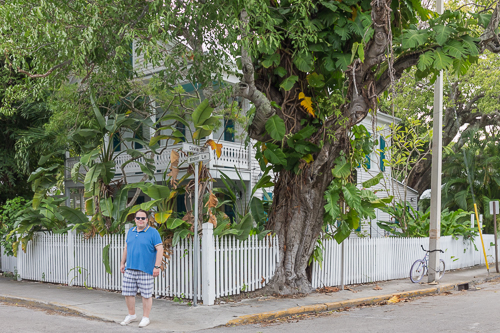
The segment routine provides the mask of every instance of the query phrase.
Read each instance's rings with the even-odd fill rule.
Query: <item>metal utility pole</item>
[[[442,163],[442,121],[443,99],[443,74],[442,70],[435,83],[434,98],[433,125],[432,158],[431,193],[431,205],[429,239],[429,251],[440,249],[440,228],[441,206],[441,185]],[[429,252],[429,259],[428,282],[431,283],[436,281],[436,273],[439,268],[439,251]],[[443,0],[436,0],[436,12],[443,15]]]
[[[194,277],[193,300],[193,306],[195,307],[197,306],[198,292],[198,272],[199,252],[199,248],[198,223],[198,210],[199,188],[198,182],[199,180],[199,163],[195,161],[195,189],[194,216],[195,214],[194,223],[194,245],[193,249],[194,253],[194,266],[193,272]]]

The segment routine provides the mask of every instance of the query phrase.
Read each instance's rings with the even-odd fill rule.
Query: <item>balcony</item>
[[[223,145],[221,157],[219,158],[214,154],[214,159],[210,167],[219,168],[229,168],[233,169],[235,167],[242,171],[244,170],[249,171],[251,163],[249,152],[249,148],[245,148],[244,144],[226,141],[221,141],[222,145]],[[181,149],[182,145],[178,144],[179,145],[173,145],[159,154],[154,156],[155,164],[157,173],[162,172],[170,167],[170,154],[173,149]],[[116,174],[121,174],[122,165],[132,157],[128,154],[123,152],[118,152],[115,154],[121,154],[115,159],[116,163]],[[132,162],[123,167],[127,176],[142,173],[139,164]],[[74,157],[66,160],[66,179],[71,179],[71,170],[75,164],[79,161],[80,157]],[[187,157],[180,153],[180,165],[184,162],[183,166],[187,164]],[[83,174],[87,173],[86,170],[82,167],[79,171]],[[142,163],[144,163],[143,157],[137,160]]]

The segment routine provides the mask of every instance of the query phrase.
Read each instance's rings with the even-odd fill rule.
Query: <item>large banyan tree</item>
[[[10,70],[26,74],[25,89],[18,86],[8,93],[2,112],[9,112],[9,102],[34,96],[47,87],[56,88],[71,75],[82,78],[88,88],[100,73],[117,73],[116,80],[124,80],[122,74],[130,56],[130,45],[134,43],[136,52],[159,69],[158,75],[167,88],[187,80],[200,85],[214,107],[232,98],[241,97],[250,101],[248,136],[256,141],[257,156],[262,168],[272,168],[276,174],[273,205],[267,226],[279,235],[281,256],[278,268],[267,290],[285,294],[311,291],[311,284],[307,277],[306,268],[324,224],[340,222],[334,237],[340,242],[380,203],[371,192],[358,189],[352,182],[351,172],[372,148],[367,130],[357,126],[370,112],[376,117],[378,100],[408,68],[417,67],[416,78],[434,77],[447,68],[459,75],[465,73],[485,51],[500,52],[500,42],[497,29],[500,17],[497,2],[465,3],[458,9],[439,14],[418,1],[368,0],[121,0],[43,0],[0,0],[0,45]],[[228,74],[236,74],[241,81],[234,85],[221,85]]]

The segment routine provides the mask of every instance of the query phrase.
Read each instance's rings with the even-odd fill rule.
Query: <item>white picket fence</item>
[[[243,291],[253,291],[262,288],[267,284],[274,274],[279,257],[278,244],[277,236],[267,236],[260,242],[255,234],[244,241],[238,241],[234,236],[226,237],[219,239],[214,239],[215,245],[215,298],[238,294]]]
[[[73,231],[66,234],[38,233],[27,245],[25,252],[19,249],[17,258],[4,255],[1,248],[1,270],[19,273],[19,279],[23,279],[81,286],[111,290],[122,290],[122,275],[120,271],[120,263],[125,243],[125,235],[115,235],[97,236],[87,239],[82,235],[76,235]],[[278,259],[278,244],[276,236],[267,236],[259,241],[256,236],[250,236],[246,241],[238,241],[234,236],[214,237],[212,224],[204,223],[201,241],[198,274],[198,299],[202,299],[208,305],[214,304],[215,298],[237,294],[262,288],[273,276]],[[194,299],[194,248],[192,240],[184,239],[173,248],[167,265],[159,277],[155,278],[154,295]],[[109,245],[109,259],[111,274],[107,274],[103,261],[103,248]]]
[[[421,245],[428,250],[429,244],[429,238],[352,238],[344,241],[344,285],[375,282],[409,277],[410,268],[413,262],[418,259],[422,259],[425,253],[421,250]],[[447,270],[468,267],[485,264],[479,236],[473,241],[460,238],[456,239],[451,236],[440,237],[440,247],[445,253],[440,255],[445,262]],[[342,245],[331,239],[326,239],[322,241],[324,247],[323,252],[323,259],[321,263],[317,262],[313,263],[312,284],[314,288],[320,288],[324,286],[338,286],[342,284],[341,267]],[[494,258],[494,235],[483,235],[488,262],[492,262]]]
[[[66,284],[121,291],[122,279],[120,272],[120,262],[125,243],[124,235],[98,236],[88,239],[73,232],[62,235],[43,233],[38,233],[33,240],[27,244],[26,253],[19,249],[17,258],[6,256],[1,248],[1,270],[14,272],[22,279]],[[266,285],[274,275],[279,258],[278,240],[276,236],[267,236],[259,241],[256,236],[250,236],[246,241],[238,241],[234,236],[214,237],[212,224],[204,223],[203,228],[198,275],[198,299],[209,305],[213,304],[216,298],[257,290]],[[421,245],[428,249],[429,238],[352,238],[344,241],[344,285],[408,278],[411,264],[424,256]],[[155,280],[154,291],[155,295],[193,299],[194,287],[194,249],[192,240],[185,239],[173,248],[167,266]],[[441,236],[441,249],[446,252],[440,256],[445,261],[447,270],[485,264],[479,236],[474,241]],[[323,240],[323,262],[313,262],[312,284],[315,289],[325,286],[337,286],[341,284],[341,246],[333,240]],[[494,261],[494,235],[483,235],[489,263]],[[107,273],[103,264],[103,248],[109,244],[109,260],[112,274]]]
[[[7,272],[17,272],[17,258],[12,256],[8,256],[4,253],[4,249],[0,245],[0,250],[1,254],[0,257],[1,263],[0,267],[2,271]]]

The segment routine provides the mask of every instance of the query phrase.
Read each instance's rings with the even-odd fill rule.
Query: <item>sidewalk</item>
[[[388,281],[377,283],[381,290],[373,290],[375,284],[371,284],[349,287],[356,292],[346,290],[328,294],[316,293],[300,298],[284,298],[264,297],[219,305],[194,307],[165,300],[154,300],[151,316],[152,323],[147,327],[158,330],[187,332],[206,329],[228,324],[244,324],[299,313],[333,310],[362,304],[379,302],[399,293],[403,297],[424,295],[453,289],[457,284],[468,283],[476,284],[500,276],[495,273],[494,267],[490,267],[489,277],[484,266],[470,269],[464,269],[446,273],[439,285],[413,284],[409,279]],[[96,290],[89,290],[79,287],[70,287],[38,282],[15,281],[11,278],[0,277],[0,302],[14,302],[49,309],[57,309],[75,314],[118,323],[122,321],[126,314],[125,300],[119,293]],[[137,315],[142,315],[141,298],[137,298],[136,305]]]

